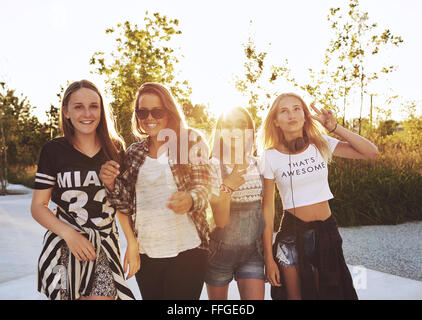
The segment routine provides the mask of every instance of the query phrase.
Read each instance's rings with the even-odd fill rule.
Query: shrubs
[[[332,211],[341,226],[349,226],[383,224],[396,224],[414,220],[422,220],[422,175],[413,161],[396,160],[392,157],[381,156],[380,159],[368,161],[337,159],[332,163],[329,173],[329,180],[331,189],[335,197],[330,203]]]
[[[8,182],[14,184],[20,184],[30,188],[34,188],[34,182],[37,166],[25,167],[17,166],[19,167],[12,167],[9,169],[8,176]]]

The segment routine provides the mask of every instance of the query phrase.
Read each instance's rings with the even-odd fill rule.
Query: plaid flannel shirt
[[[210,169],[208,164],[177,164],[169,158],[169,163],[178,191],[188,192],[191,196],[193,200],[193,205],[188,213],[191,217],[198,232],[201,242],[200,248],[208,249],[209,244],[209,238],[210,230],[206,218],[206,209],[208,205],[208,198],[210,190]],[[136,222],[136,194],[135,187],[140,167],[142,166],[149,151],[149,146],[151,142],[149,137],[131,145],[126,152],[121,174],[116,178],[114,190],[110,193],[107,189],[107,198],[113,207],[123,213],[132,217],[132,227],[137,237]]]

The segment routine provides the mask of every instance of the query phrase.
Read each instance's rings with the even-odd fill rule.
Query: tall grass
[[[414,220],[422,220],[422,177],[418,163],[411,159],[395,159],[389,155],[382,155],[380,159],[368,161],[337,159],[332,163],[329,173],[329,181],[331,189],[335,197],[330,203],[333,213],[341,226],[349,226],[383,224],[396,224]]]

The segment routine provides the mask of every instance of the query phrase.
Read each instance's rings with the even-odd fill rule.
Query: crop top
[[[271,149],[264,151],[261,161],[261,171],[265,179],[275,179],[284,210],[300,207],[317,203],[328,200],[333,198],[328,182],[328,170],[327,163],[324,159],[319,151],[313,144],[309,144],[307,148],[301,153],[289,155],[281,152],[275,149]],[[336,147],[339,140],[329,136],[323,135],[328,144],[330,151],[333,152]]]

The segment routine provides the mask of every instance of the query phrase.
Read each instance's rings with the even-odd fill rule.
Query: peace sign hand
[[[315,116],[311,115],[311,117],[321,123],[328,131],[332,131],[335,127],[336,125],[336,121],[334,117],[333,112],[330,110],[321,109],[319,110],[313,105],[315,104],[310,104],[311,108],[316,112],[317,116]]]
[[[235,190],[245,183],[245,179],[243,177],[244,174],[246,174],[246,169],[240,170],[238,165],[236,163],[233,168],[233,170],[231,174],[224,179],[223,183],[230,188],[230,189]]]

